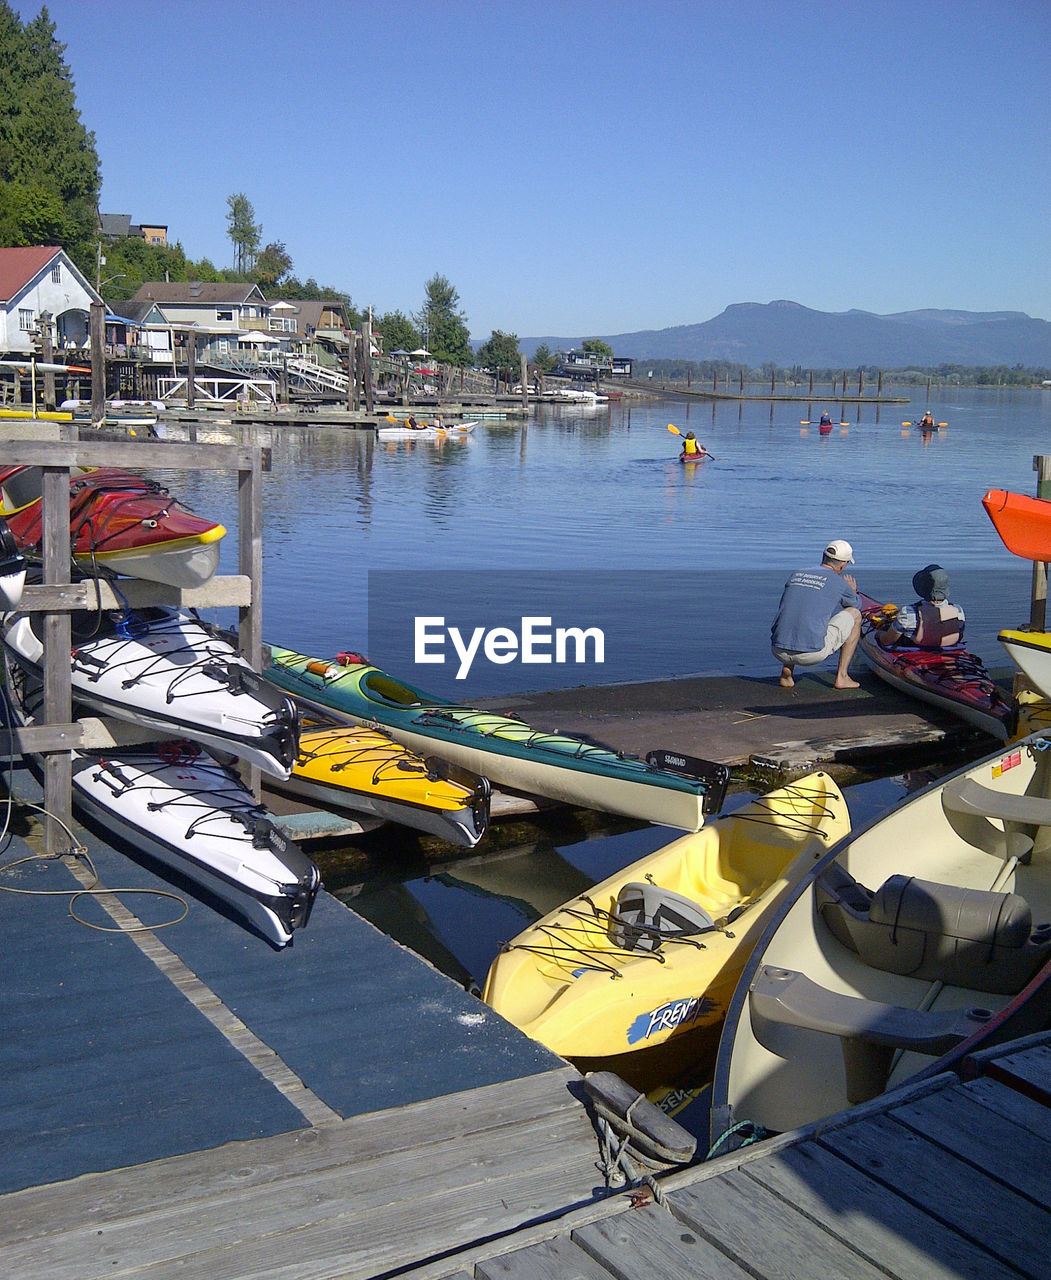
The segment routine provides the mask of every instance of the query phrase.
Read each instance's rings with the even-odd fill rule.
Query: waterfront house
[[[48,314],[54,351],[86,347],[88,340],[90,306],[93,301],[101,301],[100,296],[64,251],[57,246],[0,247],[0,351],[15,358],[37,351],[40,345],[40,317]]]
[[[149,244],[163,246],[167,245],[167,224],[132,224],[130,214],[110,214],[100,213],[99,218],[99,234],[105,240],[113,242],[125,237],[131,237],[145,240]]]

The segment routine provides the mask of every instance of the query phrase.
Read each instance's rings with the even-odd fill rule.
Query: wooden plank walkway
[[[582,1280],[738,1280],[879,1280],[967,1280],[1047,1279],[1051,1222],[1051,1032],[974,1056],[961,1066],[967,1081],[952,1072],[899,1090],[830,1119],[663,1178],[661,1205],[636,1192],[621,1194],[520,1234],[517,1239],[483,1246],[403,1272],[404,1280],[480,1280],[578,1277]]]
[[[78,899],[73,920],[67,898],[91,881],[86,862],[72,858],[32,859],[42,837],[16,803],[0,881],[20,893],[0,892],[0,1150],[0,1250],[4,1274],[21,1279],[124,1275],[233,1277],[372,1275],[465,1245],[592,1201],[600,1185],[596,1133],[577,1095],[580,1077],[569,1065],[510,1026],[463,989],[323,892],[294,945],[279,952],[180,885],[121,854],[84,827],[75,828],[106,892]],[[178,919],[182,907],[189,911],[174,927],[131,932],[143,920]],[[27,796],[30,781],[14,769],[15,792]]]

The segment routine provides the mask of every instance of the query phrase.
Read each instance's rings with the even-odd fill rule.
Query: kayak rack
[[[156,732],[108,718],[72,719],[71,612],[157,606],[196,608],[238,607],[238,643],[248,662],[259,671],[262,659],[262,623],[260,593],[262,577],[262,473],[271,469],[271,451],[261,446],[172,443],[157,441],[81,441],[67,437],[69,426],[59,424],[60,438],[0,440],[0,462],[42,468],[42,584],[25,586],[19,611],[43,614],[44,717],[38,724],[10,730],[14,750],[43,756],[46,851],[51,854],[67,851],[72,815],[72,750],[102,749],[155,739]],[[237,477],[239,574],[214,577],[197,588],[179,588],[141,579],[120,578],[120,597],[104,578],[71,583],[69,492],[72,468],[80,467],[150,468],[235,472]],[[260,792],[259,770],[246,768],[246,783],[258,799]]]

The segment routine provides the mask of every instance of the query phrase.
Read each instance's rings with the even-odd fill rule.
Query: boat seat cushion
[[[818,908],[831,933],[872,968],[979,991],[1013,993],[1021,989],[1041,964],[1051,957],[1051,924],[1033,926],[1031,907],[1022,896],[938,883],[894,874],[872,895],[836,864],[831,874],[823,873],[816,883]]]
[[[615,945],[629,951],[657,951],[666,940],[712,931],[714,920],[698,903],[684,896],[648,882],[629,882],[621,888],[611,914],[610,936]]]

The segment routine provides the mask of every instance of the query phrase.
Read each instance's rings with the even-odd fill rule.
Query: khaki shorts
[[[809,652],[793,652],[772,647],[773,656],[785,666],[808,666],[820,663],[839,650],[849,637],[856,623],[856,614],[850,610],[844,609],[833,615],[827,627],[824,646],[820,650]]]

